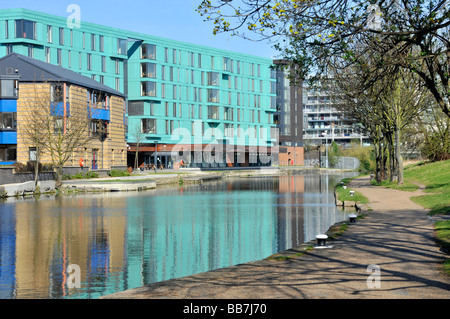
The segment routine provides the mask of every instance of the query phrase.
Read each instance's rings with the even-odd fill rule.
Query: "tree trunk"
[[[63,166],[61,165],[60,164],[57,168],[57,175],[56,186],[55,184],[56,189],[60,189],[62,185],[63,170]]]
[[[400,134],[400,130],[398,126],[397,125],[395,132],[395,139],[396,153],[395,151],[396,159],[398,180],[397,183],[399,185],[403,185],[403,159],[401,155],[401,151]]]
[[[38,180],[39,172],[40,152],[39,147],[36,147],[36,157],[35,161],[34,172],[35,176],[34,181],[35,190],[37,190]]]

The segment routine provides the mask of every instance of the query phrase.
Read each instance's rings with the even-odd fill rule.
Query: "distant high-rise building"
[[[291,78],[291,73],[288,61],[279,59],[281,60],[274,60],[274,65],[279,67],[274,68],[276,80],[276,111],[274,114],[274,121],[279,131],[279,165],[304,165],[303,146],[303,120],[302,97],[303,92],[301,81],[293,81]]]
[[[352,140],[357,140],[361,143],[367,143],[368,139],[362,127],[356,122],[346,118],[343,113],[336,109],[336,103],[329,92],[304,85],[303,90],[303,125],[304,131],[303,138],[305,142],[310,145],[321,145],[330,144],[334,141],[338,144],[345,146],[349,145]]]

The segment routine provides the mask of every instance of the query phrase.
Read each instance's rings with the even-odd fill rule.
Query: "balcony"
[[[16,145],[17,143],[17,131],[0,131],[0,144],[5,145]]]
[[[91,119],[106,121],[110,121],[110,111],[111,110],[90,108]]]
[[[65,115],[68,116],[70,116],[70,103],[66,103],[66,111],[64,115],[64,102],[55,102],[50,104],[50,114],[53,116],[62,117]]]

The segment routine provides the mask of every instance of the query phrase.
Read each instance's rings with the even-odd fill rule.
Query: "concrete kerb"
[[[55,184],[56,186],[56,181],[38,181],[36,189],[34,181],[30,181],[28,182],[11,184],[1,185],[0,188],[0,197],[13,197],[30,195],[34,195],[37,193],[41,194],[54,192],[56,189]]]

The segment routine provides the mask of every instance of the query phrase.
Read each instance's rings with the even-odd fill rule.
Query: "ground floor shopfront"
[[[128,154],[127,163],[128,167],[135,167],[136,165],[145,169],[159,168],[177,169],[181,167],[215,168],[236,167],[270,166],[273,164],[278,164],[278,147],[239,146],[218,144],[177,145],[157,144],[141,144],[138,148],[137,145],[130,144],[128,147]],[[136,163],[136,152],[138,157]]]

